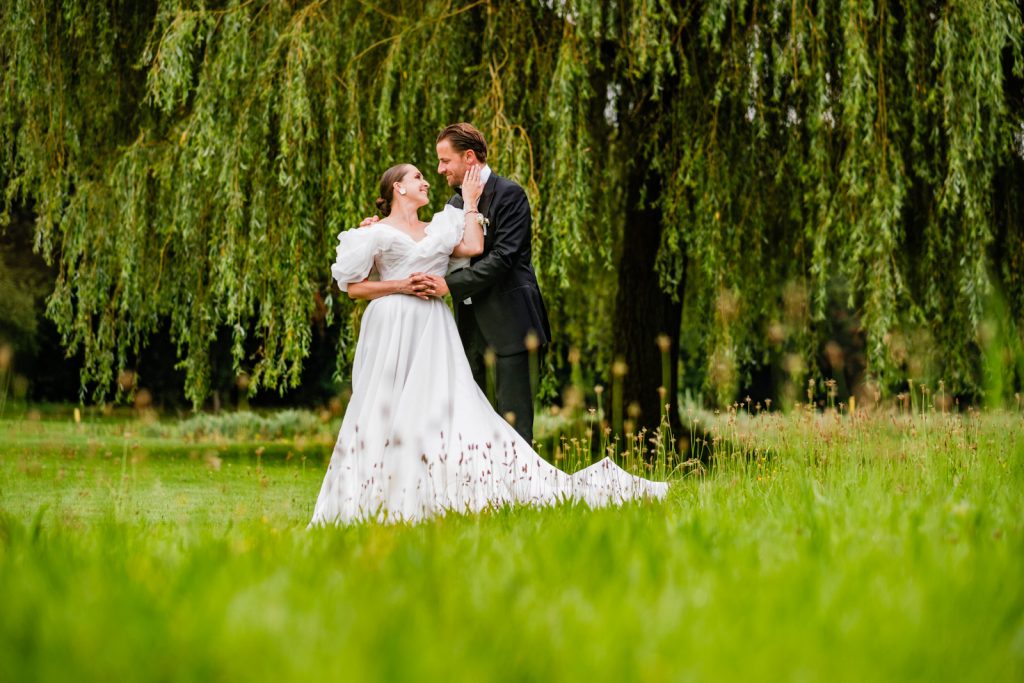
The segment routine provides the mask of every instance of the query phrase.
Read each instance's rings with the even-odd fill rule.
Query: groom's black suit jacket
[[[474,317],[487,343],[501,357],[526,351],[525,339],[532,330],[541,345],[547,344],[551,336],[547,315],[531,260],[531,235],[532,219],[529,203],[524,191],[519,185],[492,172],[482,192],[478,209],[489,221],[482,254],[472,259],[470,266],[447,275],[446,280],[455,302],[455,312],[461,336],[466,340],[465,320]],[[455,194],[447,203],[463,209],[463,198]],[[469,306],[462,302],[468,298],[473,300]]]

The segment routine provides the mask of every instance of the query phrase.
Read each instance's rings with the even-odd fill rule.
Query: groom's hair
[[[487,147],[483,134],[475,127],[468,123],[463,122],[450,125],[444,128],[438,136],[435,144],[439,144],[443,140],[448,139],[455,152],[462,153],[471,149],[481,163],[486,163]]]

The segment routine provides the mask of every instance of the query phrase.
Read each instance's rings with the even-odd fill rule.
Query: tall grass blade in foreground
[[[3,422],[0,474],[0,680],[382,680],[511,681],[536,680],[1020,680],[1024,667],[1024,434],[1018,415],[1007,413],[956,415],[743,415],[701,417],[730,443],[752,444],[758,457],[721,453],[707,469],[678,470],[668,502],[596,511],[570,506],[544,510],[506,509],[476,516],[453,515],[415,526],[362,526],[312,531],[305,530],[330,444],[300,452],[280,443],[257,454],[255,448],[125,436],[123,427]]]

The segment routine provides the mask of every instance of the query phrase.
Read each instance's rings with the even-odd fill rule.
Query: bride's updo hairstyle
[[[391,167],[385,171],[380,180],[380,195],[376,200],[376,204],[382,218],[387,216],[391,213],[394,196],[394,184],[401,181],[406,174],[410,166],[408,163],[401,163]]]

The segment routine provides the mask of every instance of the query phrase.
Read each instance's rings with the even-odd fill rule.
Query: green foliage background
[[[159,326],[169,324],[187,374],[187,393],[198,404],[209,390],[211,341],[226,330],[233,336],[235,363],[252,374],[252,388],[295,385],[310,342],[310,319],[323,314],[353,318],[351,305],[331,298],[329,274],[336,234],[369,212],[381,171],[401,159],[432,169],[435,132],[454,120],[472,120],[489,136],[495,169],[525,185],[535,210],[535,259],[561,344],[577,346],[601,368],[609,361],[619,252],[632,233],[623,220],[625,178],[657,176],[659,190],[643,200],[660,208],[664,226],[656,269],[667,291],[684,290],[686,331],[705,361],[704,384],[726,398],[743,372],[787,353],[810,359],[826,339],[829,300],[840,300],[856,313],[867,342],[869,369],[883,384],[908,373],[894,337],[913,329],[943,351],[932,371],[956,391],[977,391],[982,384],[980,325],[993,284],[1007,302],[1011,337],[1024,331],[1024,113],[1021,5],[1010,0],[766,0],[598,0],[538,1],[365,0],[182,2],[0,0],[0,180],[7,213],[15,203],[34,203],[37,248],[60,269],[48,309],[70,350],[85,349],[83,380],[101,396]],[[652,106],[657,118],[637,137],[626,125],[639,102]],[[447,198],[439,181],[434,192],[435,209]]]

